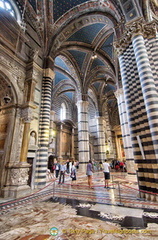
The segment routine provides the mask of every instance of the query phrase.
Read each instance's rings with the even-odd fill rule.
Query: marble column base
[[[84,163],[80,162],[79,165],[79,172],[84,173],[82,174],[86,174],[87,164],[88,163]]]
[[[5,198],[9,197],[13,198],[17,198],[25,196],[31,193],[31,188],[27,185],[23,185],[25,186],[9,186],[5,187],[2,191],[2,196]]]
[[[140,195],[140,197],[145,199],[149,201],[158,202],[158,196],[155,194],[145,193],[141,192]]]
[[[25,162],[18,162],[20,163],[7,165],[8,173],[8,178],[6,184],[6,185],[2,190],[2,196],[4,197],[8,197],[17,198],[21,196],[27,195],[30,191],[31,193],[31,189],[28,185],[28,177],[29,179],[28,173],[30,166],[31,165]]]

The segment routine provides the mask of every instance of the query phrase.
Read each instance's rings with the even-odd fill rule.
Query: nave
[[[77,183],[71,187],[71,180],[68,173],[64,184],[58,184],[58,180],[53,177],[47,179],[47,184],[43,189],[33,192],[29,195],[18,199],[1,199],[0,207],[1,209],[1,218],[0,216],[1,230],[0,239],[18,239],[22,240],[31,239],[71,239],[130,239],[157,239],[158,235],[157,227],[158,221],[158,204],[154,201],[150,201],[140,198],[137,181],[135,175],[130,175],[125,172],[111,172],[110,188],[105,190],[104,185],[103,172],[95,172],[93,176],[93,189],[88,189],[87,178],[85,174],[77,172]]]

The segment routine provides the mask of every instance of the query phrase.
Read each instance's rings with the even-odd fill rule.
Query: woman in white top
[[[105,181],[105,185],[104,188],[109,188],[109,184],[110,174],[110,167],[109,163],[105,162],[108,160],[104,160],[106,161],[103,163],[103,169]]]

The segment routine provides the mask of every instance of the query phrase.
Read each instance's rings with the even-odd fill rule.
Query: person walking
[[[59,173],[60,169],[60,165],[58,160],[56,163],[55,174],[56,172],[56,178],[58,178]]]
[[[71,187],[72,186],[73,186],[74,181],[76,181],[76,169],[75,164],[76,163],[72,162],[71,172],[70,176],[72,179]]]
[[[88,182],[89,188],[94,188],[92,186],[92,182],[93,168],[92,162],[90,159],[89,162],[87,165],[87,169],[86,174],[88,178]]]
[[[69,167],[70,163],[69,159],[67,159],[66,164],[66,172],[69,173],[70,173],[70,168]]]
[[[59,180],[59,184],[60,184],[64,183],[65,179],[65,176],[66,166],[64,162],[62,162],[62,164],[60,166],[60,171]],[[61,181],[62,179],[62,183]]]
[[[109,184],[110,174],[110,167],[109,162],[108,164],[106,158],[105,161],[103,164],[103,170],[104,174],[105,184],[104,188],[109,188]]]

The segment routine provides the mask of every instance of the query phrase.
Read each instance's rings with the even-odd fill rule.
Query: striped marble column
[[[117,154],[116,144],[114,143],[114,139],[112,135],[112,132],[109,120],[109,114],[108,112],[107,101],[104,105],[104,112],[106,127],[105,127],[107,135],[106,137],[108,138],[104,140],[108,140],[107,141],[109,140],[111,144],[109,151],[110,149],[110,151],[108,155],[109,158],[114,159],[116,158]]]
[[[97,153],[98,157],[97,160],[100,161],[104,162],[104,161],[106,158],[105,140],[104,126],[103,121],[103,117],[99,116],[97,117],[96,118],[97,135],[97,149],[98,149]]]
[[[70,154],[70,158],[73,162],[75,160],[74,155],[74,129],[72,126],[72,130],[71,141],[71,145]]]
[[[50,119],[51,99],[52,84],[52,80],[54,77],[54,72],[50,69],[46,69],[43,78],[42,85],[42,89],[41,108],[40,113],[39,132],[39,148],[37,154],[36,166],[35,177],[35,185],[37,186],[41,186],[45,185],[46,181],[46,175],[48,160],[48,149],[49,137]]]
[[[136,59],[138,70],[141,85],[142,89],[145,106],[149,123],[150,127],[151,137],[152,135],[153,144],[155,152],[152,153],[156,154],[156,158],[158,159],[158,141],[157,137],[158,125],[158,95],[157,91],[152,72],[148,55],[147,53],[145,44],[143,36],[139,35],[141,36],[136,36],[134,37],[132,42]]]
[[[132,42],[136,60],[141,87],[147,115],[148,122],[150,130],[149,137],[150,139],[150,135],[152,141],[148,147],[148,152],[146,152],[145,160],[143,163],[143,171],[147,173],[145,174],[143,179],[139,174],[140,179],[145,182],[144,183],[146,190],[158,193],[158,175],[157,177],[158,171],[157,167],[158,159],[158,140],[157,136],[158,132],[158,94],[151,67],[152,62],[150,62],[145,43],[145,41],[142,35],[138,35],[133,37]]]
[[[89,150],[89,133],[88,116],[88,102],[86,101],[82,101],[82,100],[77,102],[78,114],[78,144],[79,150],[78,148],[79,156],[79,161],[80,165],[79,169],[82,171],[85,171],[86,169],[86,164],[88,163],[90,155]]]
[[[128,124],[129,122],[127,113],[125,100],[123,91],[122,89],[118,89],[116,96],[117,94],[118,107],[120,119],[121,128],[123,141],[125,154],[126,159],[127,171],[127,172],[131,174],[135,174],[136,172],[134,166],[134,158],[132,144],[131,139],[129,126]]]
[[[134,107],[138,105],[136,97],[134,96],[133,100],[132,98],[132,94],[135,95],[135,94],[138,90],[137,88],[133,89],[133,84],[130,82],[132,82],[130,69],[127,67],[126,62],[127,62],[125,58],[127,54],[125,53],[120,54],[119,59],[120,69],[122,81],[123,90],[124,92],[124,96],[126,100],[127,106],[127,113],[128,115],[130,132],[132,145],[133,149],[134,159],[135,163],[143,161],[143,156],[141,153],[136,136],[142,134],[142,129],[144,129],[144,127],[141,123],[143,122],[139,116],[139,108],[140,110],[139,105],[136,110]],[[143,189],[145,185],[143,181],[141,181],[140,176],[141,176],[143,180],[144,176],[144,172],[141,169],[138,173],[138,182],[139,188],[143,190]],[[132,80],[135,82],[139,85],[139,78],[136,77],[135,63],[133,62],[132,68],[135,74],[135,78]],[[128,73],[128,69],[129,71],[129,76]],[[134,115],[137,114],[137,116]],[[140,126],[139,124],[140,121]]]

